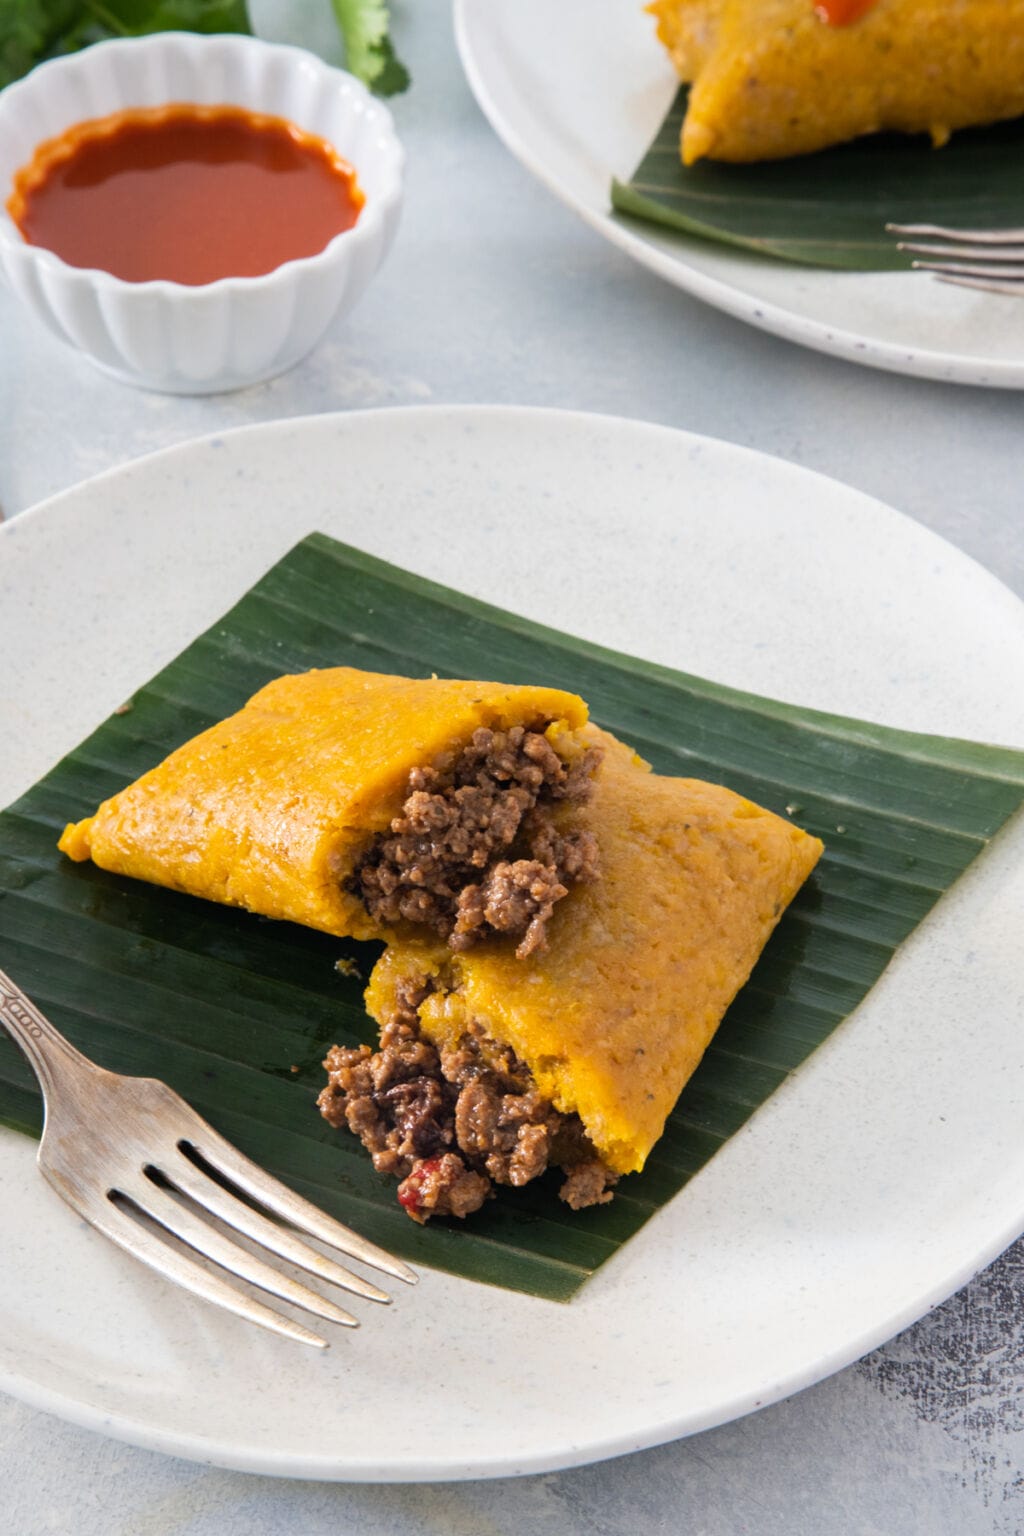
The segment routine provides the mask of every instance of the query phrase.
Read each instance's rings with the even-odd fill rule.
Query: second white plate
[[[612,214],[609,197],[611,178],[628,179],[644,154],[677,89],[678,81],[639,0],[455,0],[456,31],[464,68],[479,103],[504,143],[544,184],[617,247],[687,292],[745,321],[790,340],[856,362],[906,374],[973,385],[1024,388],[1024,303],[1011,298],[979,294],[937,283],[922,274],[832,273],[759,258]]]
[[[919,928],[861,1007],[680,1194],[565,1307],[429,1272],[387,1312],[362,1308],[364,1327],[336,1338],[326,1358],[262,1333],[162,1283],[77,1220],[36,1173],[29,1139],[0,1131],[0,1388],[82,1424],[153,1448],[239,1468],[314,1479],[425,1480],[548,1470],[639,1448],[718,1423],[787,1394],[846,1364],[953,1291],[1024,1228],[1024,1142],[1019,1134],[1024,1052],[1019,913],[1024,905],[1024,820],[1016,820]],[[739,448],[633,422],[542,411],[435,409],[327,416],[262,425],[176,447],[86,483],[0,528],[0,655],[17,662],[1,674],[0,806],[16,796],[222,612],[297,539],[317,528],[436,580],[592,640],[761,693],[909,727],[1024,744],[1024,607],[985,572],[933,535],[869,498],[806,471]]]

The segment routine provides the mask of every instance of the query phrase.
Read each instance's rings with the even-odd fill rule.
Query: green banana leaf
[[[563,1301],[686,1182],[863,999],[897,947],[1024,799],[1024,753],[903,733],[752,697],[556,633],[420,579],[317,534],[297,545],[233,608],[0,817],[0,961],[79,1048],[112,1070],[162,1077],[249,1155],[321,1206],[409,1260],[488,1283]],[[659,770],[720,780],[824,837],[828,852],[784,919],[685,1092],[644,1172],[624,1180],[612,1204],[573,1214],[557,1200],[557,1176],[520,1191],[504,1191],[470,1222],[415,1226],[396,1204],[394,1183],[377,1175],[355,1137],[329,1128],[315,1109],[326,1047],[375,1037],[360,994],[378,950],[127,880],[63,859],[54,847],[60,831],[280,673],[339,663],[412,675],[488,676],[512,683],[539,681],[581,692],[597,720],[630,742]],[[0,1037],[0,1121],[32,1134],[40,1129],[40,1101],[33,1075],[12,1041]]]
[[[958,133],[939,151],[926,136],[880,134],[812,154],[783,160],[734,165],[706,160],[685,168],[679,157],[679,139],[690,87],[682,86],[647,153],[628,182],[612,181],[611,198],[615,211],[698,238],[805,265],[853,271],[907,270],[912,260],[885,231],[887,223],[934,223],[963,228],[1024,227],[1024,119]]]

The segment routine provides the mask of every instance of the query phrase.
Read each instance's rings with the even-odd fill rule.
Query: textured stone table
[[[398,0],[398,29],[416,84],[395,110],[410,157],[405,219],[393,257],[359,309],[293,373],[251,391],[213,399],[176,399],[137,393],[109,381],[49,338],[0,293],[0,505],[7,516],[99,470],[191,436],[274,417],[399,403],[504,402],[564,406],[647,418],[751,445],[860,486],[939,532],[1024,595],[1024,439],[1021,396],[924,383],[852,367],[775,340],[701,306],[630,263],[582,225],[509,158],[480,115],[461,76],[443,0]],[[279,1482],[183,1463],[114,1443],[0,1398],[0,1502],[5,1528],[21,1536],[74,1532],[79,1536],[277,1536],[532,1533],[722,1536],[977,1536],[1024,1531],[1024,1244],[1019,1244],[937,1312],[867,1359],[785,1403],[701,1436],[603,1465],[519,1481],[426,1487],[350,1487]]]

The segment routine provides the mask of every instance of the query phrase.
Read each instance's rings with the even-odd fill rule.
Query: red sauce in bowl
[[[831,25],[838,26],[850,24],[858,19],[875,4],[877,0],[815,0],[815,10],[822,19]]]
[[[38,147],[31,161],[18,172],[6,208],[27,242],[51,250],[72,266],[102,269],[130,282],[164,279],[191,286],[267,273],[289,260],[317,254],[338,234],[355,224],[365,200],[353,169],[328,142],[283,119],[230,106],[175,105],[129,110],[81,123]]]

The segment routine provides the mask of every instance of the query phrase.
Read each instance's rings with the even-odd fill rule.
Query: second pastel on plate
[[[380,1168],[403,1178],[398,1197],[414,1220],[452,1212],[453,1201],[486,1199],[486,1181],[522,1186],[553,1164],[567,1175],[560,1196],[574,1209],[608,1200],[619,1176],[640,1170],[663,1131],[667,1117],[784,911],[813,868],[824,845],[791,823],[722,786],[653,774],[632,751],[607,733],[590,728],[605,751],[592,796],[579,815],[600,849],[600,877],[579,887],[552,917],[548,949],[521,960],[496,937],[461,955],[413,941],[391,944],[375,967],[367,993],[368,1010],[382,1027],[383,1052],[371,1059],[366,1048],[330,1056],[331,1085],[320,1101],[327,1117],[359,1130]],[[408,1114],[390,1086],[407,1061],[413,1101],[433,1087],[435,1111],[425,1122]]]
[[[955,129],[1016,117],[1024,111],[1024,0],[967,0],[955,5],[939,0],[769,0],[653,0],[658,32],[683,80],[693,83],[680,146],[687,165],[703,157],[733,161],[762,160],[797,155],[878,131],[925,132],[940,146]]]

